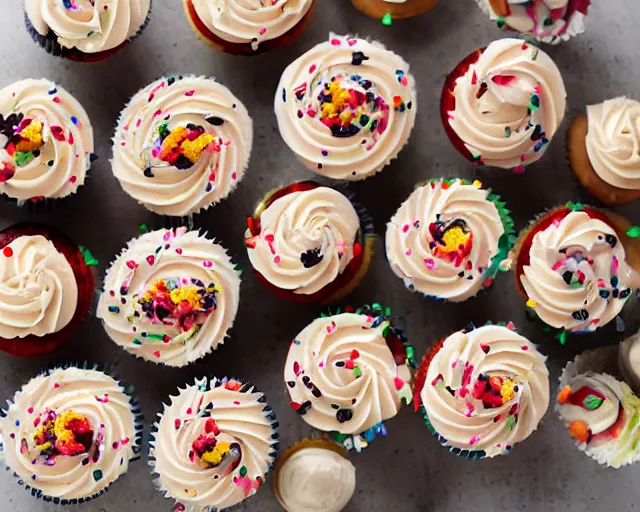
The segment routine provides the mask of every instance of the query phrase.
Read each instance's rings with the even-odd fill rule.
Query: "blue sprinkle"
[[[286,102],[286,91],[284,87],[282,90],[282,101],[285,102]]]
[[[58,92],[56,87],[55,84],[54,84],[50,90],[48,92],[49,95],[53,95],[57,93]]]
[[[207,193],[211,191],[212,189],[212,184],[209,182],[207,185],[205,190]]]
[[[294,340],[294,344],[296,345],[300,345],[301,342],[298,340]]]
[[[77,118],[78,117],[72,116],[71,115],[71,120],[74,125],[78,126],[79,122]]]
[[[15,420],[15,424],[16,426],[20,426],[20,422],[19,420]]]
[[[112,313],[117,314],[120,312],[120,308],[117,306],[109,306],[108,309],[108,311]]]
[[[323,152],[321,152],[323,156],[326,156],[324,157],[328,156],[328,151],[324,150],[321,151]]]

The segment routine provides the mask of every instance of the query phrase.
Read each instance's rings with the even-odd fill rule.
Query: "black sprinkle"
[[[340,423],[344,423],[352,419],[353,415],[352,411],[349,409],[339,409],[336,414],[336,418]]]
[[[573,277],[573,273],[570,271],[566,271],[562,274],[563,280],[567,283],[565,284],[570,285]]]
[[[205,119],[208,123],[214,126],[221,126],[223,125],[225,121],[221,118],[216,116],[212,116]]]
[[[589,314],[587,310],[579,310],[581,311],[576,311],[572,313],[572,317],[577,320],[582,321],[586,320],[589,318]]]
[[[294,388],[296,384],[295,381],[288,381],[287,384],[290,388]]]
[[[369,56],[368,58],[363,52],[359,51],[355,52],[353,52],[352,57],[352,65],[356,65],[357,66],[361,65],[364,61],[369,60]]]
[[[336,404],[331,404],[331,406],[333,409],[337,409],[336,410],[340,408],[340,406]]]
[[[305,268],[311,268],[319,264],[322,260],[324,255],[321,252],[321,247],[316,249],[311,249],[306,252],[301,254],[300,259],[302,263]]]
[[[300,415],[304,415],[308,412],[312,405],[310,401],[304,401],[306,402],[302,403],[300,407],[297,411],[298,414]]]
[[[614,235],[608,234],[605,237],[605,241],[614,249],[617,244],[618,240]]]

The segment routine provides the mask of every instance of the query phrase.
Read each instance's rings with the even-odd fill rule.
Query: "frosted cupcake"
[[[407,142],[415,122],[417,108],[415,82],[405,61],[379,43],[352,37],[331,34],[329,40],[316,46],[289,65],[282,75],[275,98],[275,111],[280,132],[284,140],[305,166],[316,173],[333,179],[362,180],[378,172],[395,158]]]
[[[70,0],[62,2],[35,0],[25,0],[25,19],[27,30],[35,42],[50,54],[82,62],[98,62],[106,59],[128,45],[146,26],[149,20],[152,0]]]
[[[0,232],[0,350],[15,356],[38,356],[51,352],[70,340],[86,318],[94,296],[94,276],[90,268],[99,263],[86,248],[78,246],[65,235],[51,227],[35,224],[17,224]]]
[[[353,5],[361,12],[366,15],[376,19],[383,19],[385,24],[391,24],[389,20],[398,19],[404,19],[413,17],[428,11],[436,5],[438,0],[352,0]]]
[[[379,303],[356,310],[347,307],[346,312],[316,319],[296,336],[290,347],[285,365],[284,376],[291,400],[290,405],[309,425],[321,431],[332,433],[333,437],[349,449],[354,448],[359,451],[378,436],[386,436],[386,428],[383,422],[396,416],[404,402],[409,403],[411,399],[411,370],[414,366],[413,348],[409,346],[403,333],[391,325],[389,310],[383,311]]]
[[[569,160],[572,170],[582,186],[593,196],[607,205],[623,205],[640,198],[640,141],[640,102],[624,97],[618,97],[599,104],[588,106],[586,115],[580,115],[572,123],[567,134],[567,147]]]
[[[364,208],[333,188],[325,187],[313,182],[299,182],[274,190],[259,204],[253,217],[248,218],[248,229],[244,236],[249,258],[260,280],[277,296],[297,302],[333,303],[346,296],[357,286],[368,270],[373,253],[375,241],[372,222]]]
[[[522,2],[517,0],[475,0],[478,4],[497,24],[499,28],[529,36],[545,43],[558,44],[584,32],[586,19],[590,0],[535,0]]]
[[[640,280],[637,242],[626,235],[623,226],[625,221],[612,213],[604,213],[590,207],[572,204],[555,209],[539,217],[520,236],[516,245],[515,272],[518,287],[530,311],[547,325],[558,330],[557,337],[564,343],[569,333],[591,333],[610,324],[615,326],[620,333],[633,326],[626,324],[620,316],[624,309],[633,308],[637,302],[636,294],[640,286]],[[627,318],[637,324],[637,315],[629,314]]]
[[[394,273],[403,280],[407,288],[427,296],[457,302],[465,301],[490,286],[499,270],[506,269],[504,261],[508,259],[510,249],[515,239],[513,223],[504,202],[489,190],[483,189],[480,181],[470,182],[458,179],[429,181],[417,187],[387,225],[386,240],[387,257]]]
[[[560,380],[560,391],[557,398],[556,410],[579,449],[601,464],[617,469],[623,466],[637,462],[640,458],[640,452],[637,448],[637,440],[640,435],[640,400],[626,383],[612,375],[617,375],[616,361],[617,347],[586,351],[568,364],[562,373]]]
[[[129,352],[146,360],[171,366],[184,366],[203,357],[221,345],[234,322],[239,303],[240,276],[224,248],[196,231],[188,231],[184,227],[171,230],[161,230],[147,233],[129,243],[107,272],[97,311],[98,318],[102,319],[106,331],[114,342]]]
[[[452,144],[473,164],[511,169],[515,172],[522,172],[526,166],[537,161],[542,157],[565,115],[567,94],[559,69],[549,56],[538,48],[519,39],[502,39],[491,43],[487,48],[475,51],[463,60],[446,79],[441,98],[441,119]]]
[[[212,79],[192,76],[172,76],[157,80],[136,94],[122,112],[115,132],[112,165],[114,174],[126,192],[150,210],[161,215],[183,217],[197,213],[223,200],[232,192],[243,177],[248,165],[253,139],[252,121],[244,105],[226,88]]]
[[[619,347],[619,356],[618,361],[620,372],[627,384],[637,393],[640,388],[640,331],[639,331],[622,342]]]
[[[129,463],[139,457],[142,428],[140,409],[118,381],[94,367],[85,366],[51,369],[33,379],[18,392],[1,414],[0,423],[0,458],[34,497],[62,505],[82,503],[103,494],[109,486],[128,470]]]
[[[548,408],[550,399],[549,376],[544,357],[529,340],[516,333],[513,323],[504,326],[491,325],[459,331],[436,344],[422,362],[416,376],[414,405],[424,416],[427,426],[441,444],[457,455],[470,459],[490,458],[510,453],[514,445],[527,439],[537,428]]]
[[[279,48],[296,40],[312,16],[314,0],[182,0],[188,20],[198,37],[216,49],[232,54],[248,56]]]
[[[277,421],[263,394],[252,385],[233,379],[212,379],[202,378],[170,398],[170,405],[165,405],[153,432],[150,452],[152,471],[158,476],[156,484],[166,497],[177,501],[176,510],[198,511],[227,509],[254,495],[262,485],[275,460],[278,444]]]
[[[11,84],[0,91],[0,192],[19,202],[63,198],[75,193],[85,181],[87,173],[95,159],[93,131],[89,118],[80,103],[61,87],[46,79],[28,79]]]

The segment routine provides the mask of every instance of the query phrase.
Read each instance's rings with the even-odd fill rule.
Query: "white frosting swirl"
[[[225,382],[214,379],[207,385],[206,378],[172,396],[170,405],[165,405],[159,421],[150,452],[155,473],[159,475],[156,483],[166,496],[182,503],[189,512],[210,509],[225,509],[241,502],[256,493],[274,461],[275,449],[278,443],[275,439],[275,424],[271,410],[264,402],[264,395],[248,384],[243,385],[236,381]],[[210,420],[214,421],[220,431],[216,436],[216,441],[237,445],[240,456],[235,459],[229,456],[217,467],[204,467],[193,453],[193,444],[205,431]]]
[[[449,336],[430,362],[420,397],[430,423],[441,437],[442,444],[461,450],[484,451],[487,458],[508,453],[515,444],[528,438],[537,428],[549,405],[550,396],[548,371],[545,365],[545,358],[531,342],[509,328],[491,325],[475,329],[469,332],[460,331]],[[498,390],[494,395],[489,389],[494,381]]]
[[[335,452],[324,448],[308,447],[299,449],[288,458],[278,470],[277,487],[274,492],[282,507],[288,512],[340,512],[344,509],[355,492],[356,484],[356,469],[349,460]]]
[[[78,290],[76,280],[71,266],[63,254],[59,252],[51,242],[42,236],[20,236],[5,247],[0,255],[0,337],[5,339],[22,338],[30,335],[45,336],[62,330],[71,320],[75,313],[78,300]]]
[[[259,43],[263,41],[275,39],[285,34],[299,23],[312,7],[314,0],[190,0],[201,22],[214,34],[224,40],[234,43],[252,43],[256,51]]]
[[[136,420],[129,397],[117,381],[100,371],[74,368],[57,369],[33,379],[18,392],[10,404],[6,417],[0,419],[0,436],[4,461],[27,485],[42,492],[46,496],[68,500],[89,498],[100,493],[127,471],[129,462],[137,457]],[[34,435],[41,424],[41,415],[46,414],[48,409],[59,415],[70,411],[85,416],[94,432],[89,452],[73,456],[60,454],[45,463],[41,457],[41,451],[36,446]]]
[[[74,0],[72,8],[67,8],[62,1],[44,0],[25,0],[25,9],[30,22],[40,35],[47,36],[51,30],[55,35],[60,46],[71,49],[75,48],[89,54],[110,50],[119,46],[137,34],[147,19],[151,6],[151,0]]]
[[[483,165],[506,168],[517,168],[531,164],[541,158],[564,117],[566,106],[566,91],[559,69],[550,57],[541,50],[518,39],[502,39],[491,43],[482,53],[477,61],[469,66],[467,72],[456,80],[455,88],[451,93],[455,98],[455,109],[448,112],[448,123],[474,158]]]
[[[416,189],[401,206],[387,226],[386,239],[387,257],[394,272],[410,290],[455,302],[463,301],[476,295],[486,283],[487,271],[499,251],[498,244],[505,231],[497,206],[489,198],[489,191],[479,188],[482,184],[469,185],[458,180],[450,184],[444,182],[428,183]],[[471,244],[464,249],[458,249],[462,237]],[[447,245],[447,230],[454,235]]]
[[[610,322],[620,313],[626,302],[640,287],[640,277],[626,261],[625,250],[614,229],[604,222],[590,217],[585,211],[572,211],[560,221],[535,234],[530,251],[530,263],[524,266],[520,280],[529,298],[534,301],[535,312],[544,322],[552,327],[577,332],[585,331],[592,332]]]
[[[398,365],[383,334],[391,323],[381,317],[350,313],[344,313],[328,317],[316,319],[300,333],[290,347],[285,365],[284,374],[293,407],[313,427],[326,432],[335,431],[345,434],[360,434],[388,419],[395,417],[401,406],[401,393],[407,390],[411,381],[410,371],[407,364]]]
[[[610,185],[623,189],[640,190],[640,102],[624,97],[618,97],[596,105],[587,106],[588,130],[586,141],[586,146],[590,163],[599,177]]]
[[[354,256],[354,244],[360,225],[358,214],[349,200],[342,193],[327,187],[320,187],[310,190],[290,193],[277,199],[260,214],[261,233],[253,238],[248,230],[245,236],[255,247],[248,247],[249,258],[254,268],[272,284],[282,289],[293,290],[295,294],[311,295],[323,289],[343,273]]]
[[[414,79],[409,71],[409,66],[401,57],[387,50],[380,43],[331,34],[328,42],[319,44],[289,65],[282,75],[275,98],[275,110],[281,135],[303,164],[316,173],[335,179],[357,180],[366,178],[378,172],[395,158],[407,142],[415,121],[417,102]]]
[[[35,198],[62,198],[74,193],[85,182],[86,174],[91,166],[94,148],[93,129],[84,108],[66,90],[46,79],[27,79],[15,83],[0,90],[0,192],[20,201]]]
[[[102,319],[105,329],[113,341],[129,352],[147,360],[172,366],[184,366],[204,356],[222,344],[235,319],[239,303],[240,277],[224,248],[194,231],[187,232],[185,227],[175,230],[163,230],[151,232],[131,241],[106,274],[104,288],[97,309],[97,317]],[[148,316],[146,308],[143,304],[147,292],[157,286],[158,281],[174,282],[175,287],[206,294],[210,301],[198,307],[180,301],[193,299],[186,293],[179,298],[165,300],[157,294],[150,294],[157,314]],[[161,306],[174,308],[173,314],[164,317],[158,313]]]
[[[159,214],[173,216],[186,216],[207,208],[225,198],[232,192],[243,177],[248,165],[253,139],[253,123],[244,105],[226,88],[212,79],[191,76],[161,78],[136,94],[122,112],[114,138],[113,171],[125,191],[149,209]],[[170,159],[171,154],[162,160],[161,145],[174,134],[189,127],[196,127],[202,132],[205,143],[199,158],[188,167]],[[189,144],[190,138],[182,144]]]

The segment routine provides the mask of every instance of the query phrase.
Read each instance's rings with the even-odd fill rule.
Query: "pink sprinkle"
[[[176,248],[175,250],[177,254],[181,255],[183,251],[182,248]]]
[[[475,407],[470,402],[466,402],[465,405],[466,409],[464,414],[465,414],[466,417],[471,417],[472,415],[475,411]]]
[[[402,230],[404,233],[408,232],[408,231],[410,227],[408,224],[405,224],[402,229]]]
[[[56,97],[53,98],[54,103],[58,104],[62,103],[61,102],[60,98],[56,96]]]
[[[181,424],[181,420],[178,418],[176,418],[174,422],[174,425],[176,430],[180,428]]]
[[[466,362],[465,363],[465,367],[463,372],[462,381],[462,386],[466,386],[470,384],[471,380],[471,375],[475,366],[471,365],[468,361]]]
[[[259,33],[260,35],[264,35],[265,34],[267,30],[266,28],[261,28],[263,29],[260,29]]]
[[[401,85],[406,86],[408,85],[408,81],[406,77],[407,76],[402,76],[401,80],[400,81]]]
[[[309,69],[309,73],[311,74],[311,73],[315,72],[315,71],[317,68],[318,67],[314,64],[312,64]]]
[[[33,407],[29,407],[27,411],[29,413],[27,414],[32,414],[34,412],[34,408]]]
[[[159,109],[153,114],[153,117],[157,117],[161,115],[163,110]]]
[[[426,266],[429,270],[434,270],[436,267],[435,261],[434,260],[430,258],[426,258],[424,261]]]
[[[477,79],[477,74],[475,70],[474,68],[472,75],[471,85],[476,85],[478,80]]]
[[[112,446],[114,450],[118,448],[119,447],[119,443],[120,442],[117,441],[113,442]]]
[[[236,180],[237,178],[237,173],[235,172],[233,172],[231,176],[233,180]]]
[[[161,357],[160,356],[160,352],[159,351],[155,351],[154,353],[153,351],[153,355],[157,358]]]
[[[619,261],[617,257],[615,256],[613,256],[612,261],[612,265],[611,270],[613,275],[617,275],[619,267]]]
[[[536,85],[534,89],[535,93],[539,94],[541,93],[541,89],[540,85]]]
[[[319,364],[319,368],[324,368],[325,365],[324,361],[321,361]]]
[[[458,390],[460,398],[464,398],[468,395],[469,391],[466,387],[463,387]]]
[[[476,435],[477,436],[474,436],[470,439],[469,444],[472,445],[476,444],[480,439],[480,436]]]
[[[400,390],[404,387],[405,383],[403,380],[398,377],[395,377],[394,379],[394,383],[396,390]]]
[[[497,84],[501,86],[509,86],[513,84],[517,80],[516,76],[510,75],[496,75],[492,77],[492,81]]]
[[[520,157],[520,159],[523,163],[525,161],[527,157],[526,158],[526,154],[522,154]]]
[[[357,40],[353,39],[350,39],[347,41],[349,46],[355,46],[353,45],[357,44]]]
[[[186,412],[187,415],[191,415],[193,412],[192,408],[190,407],[189,407]]]
[[[281,260],[280,256],[276,255],[273,260],[276,265],[280,264]]]
[[[412,252],[411,248],[410,250],[409,248],[406,252],[407,257],[408,256],[411,256]]]
[[[506,326],[509,330],[515,330],[515,326],[513,322],[511,321],[509,321]]]
[[[266,234],[265,236],[265,240],[269,243],[273,242],[274,240],[274,235],[272,234]]]
[[[454,360],[451,365],[452,369],[455,369],[458,363],[458,360]]]
[[[234,403],[233,401],[234,405],[240,405],[240,401],[234,401]]]
[[[192,97],[195,93],[197,91],[193,90],[190,90],[185,93],[185,96],[190,97]]]
[[[521,174],[525,172],[525,167],[522,165],[513,168],[513,173],[516,174]]]
[[[341,41],[339,39],[335,38],[331,40],[331,44],[335,46],[339,46],[341,45]]]
[[[71,176],[69,180],[70,183],[72,184],[76,183],[77,179],[77,177],[75,176]]]
[[[559,260],[552,266],[552,270],[554,271],[558,270],[563,264],[564,262],[563,260]]]
[[[294,373],[297,377],[298,376],[302,373],[299,363],[296,361],[294,361],[293,368]]]
[[[212,266],[213,265],[211,261],[207,260],[206,259],[203,263],[203,266],[206,268],[211,268]]]
[[[597,281],[597,286],[600,288],[605,288],[605,283],[603,279],[601,278],[600,277]]]
[[[522,345],[521,348],[524,351],[528,351],[529,349],[530,348],[526,345]]]
[[[138,265],[135,261],[131,260],[126,261],[126,265],[129,269],[134,270],[138,267]]]
[[[125,437],[125,438],[121,440],[121,444],[122,446],[126,446],[130,441],[131,440],[127,437]]]
[[[136,123],[136,127],[140,127],[141,123],[142,123],[142,119],[138,119]]]
[[[54,389],[56,389],[60,388],[61,384],[60,386],[60,383],[56,383],[58,382],[54,383]]]
[[[146,259],[147,263],[152,266],[155,262],[155,258],[154,255],[149,255]]]
[[[166,241],[168,241],[170,239],[171,235],[171,231],[167,231],[163,236],[163,240]]]

